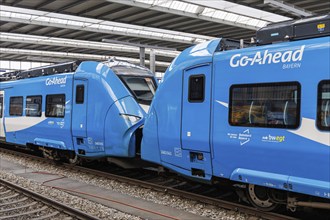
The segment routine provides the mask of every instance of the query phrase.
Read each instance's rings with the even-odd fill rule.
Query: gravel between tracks
[[[119,211],[82,198],[68,194],[68,193],[55,189],[49,190],[49,187],[43,186],[39,183],[17,176],[13,174],[2,171],[0,166],[0,178],[8,181],[20,186],[38,193],[52,199],[70,206],[71,207],[78,209],[84,212],[88,213],[101,219],[115,219],[140,220],[141,218],[128,214]]]
[[[3,153],[0,153],[0,177],[8,180],[22,186],[27,187],[57,200],[65,203],[103,219],[139,219],[141,218],[126,214],[121,212],[90,201],[58,190],[49,190],[49,188],[23,178],[1,171],[1,157],[37,171],[43,171],[64,176],[83,182],[108,189],[138,198],[179,209],[213,219],[237,219],[241,220],[249,218],[248,216],[208,205],[191,200],[181,198],[177,196],[170,195],[143,188],[133,185],[88,174],[76,172],[65,168],[39,162],[31,160],[27,158],[23,158]]]

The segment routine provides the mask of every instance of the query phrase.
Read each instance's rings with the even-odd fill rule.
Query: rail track
[[[240,204],[234,194],[228,189],[222,191],[211,186],[191,182],[184,179],[177,178],[174,176],[161,176],[154,174],[157,172],[142,170],[123,170],[118,168],[112,169],[104,169],[105,166],[89,165],[89,167],[77,166],[73,166],[70,164],[62,163],[58,163],[58,165],[77,171],[122,182],[132,184],[165,193],[178,196],[229,210],[246,214],[257,218],[268,219],[285,219],[290,220],[310,217],[298,215],[298,217],[294,216],[290,216],[286,213],[282,213],[264,212],[252,207],[246,205]],[[27,152],[17,151],[10,149],[0,147],[0,151],[17,156],[28,157],[31,159],[47,163],[54,163],[54,162],[36,155],[32,155]]]
[[[45,197],[39,194],[21,187],[17,185],[4,180],[0,179],[0,220],[21,219],[33,219],[37,220],[56,219],[74,219],[91,220],[95,220],[99,218],[97,218],[73,208],[70,207],[53,200]]]

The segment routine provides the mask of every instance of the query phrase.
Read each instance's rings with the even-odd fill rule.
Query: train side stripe
[[[48,118],[45,117],[45,113],[43,112],[41,117],[28,117],[24,116],[18,117],[6,117],[5,120],[5,128],[6,132],[15,132],[29,128],[34,126],[42,122]]]
[[[322,132],[317,129],[315,120],[303,117],[302,120],[302,122],[300,128],[296,130],[286,130],[292,133],[303,137],[314,141],[325,145],[330,146],[330,133],[328,132]]]

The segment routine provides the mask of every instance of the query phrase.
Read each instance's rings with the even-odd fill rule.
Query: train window
[[[0,118],[4,117],[3,116],[3,97],[4,96],[0,95]]]
[[[46,117],[56,117],[63,118],[65,114],[65,94],[58,94],[54,95],[47,95],[46,98]]]
[[[256,84],[234,85],[230,88],[229,123],[234,126],[259,127],[286,128],[297,128],[300,123],[300,84],[296,82],[289,82],[287,83],[272,83]]]
[[[189,93],[188,98],[189,102],[203,102],[204,100],[204,82],[205,76],[203,75],[191,75],[189,78]]]
[[[120,78],[135,97],[138,101],[140,103],[146,104],[150,104],[154,96],[156,90],[156,86],[154,81],[151,77],[147,77],[131,76],[121,75]]]
[[[23,112],[23,97],[21,96],[19,97],[10,97],[10,101],[9,112],[10,116],[22,116]]]
[[[26,107],[25,112],[26,116],[35,117],[39,117],[41,116],[42,108],[42,96],[27,96],[26,99]]]
[[[330,129],[330,80],[324,80],[319,83],[318,90],[318,98],[317,125],[320,130],[324,130],[329,131]]]
[[[76,88],[76,103],[79,104],[83,104],[84,102],[84,85],[77,85]]]

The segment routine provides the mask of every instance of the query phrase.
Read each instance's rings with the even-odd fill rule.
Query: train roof
[[[5,81],[13,81],[17,80],[37,77],[49,75],[53,75],[65,73],[75,72],[83,61],[73,61],[69,62],[40,67],[34,68],[27,70],[23,70],[10,72],[0,75],[0,82]],[[133,64],[123,60],[111,59],[102,63],[107,66],[111,69],[118,75],[153,76],[152,72],[147,68]]]
[[[139,66],[124,60],[119,60],[112,58],[105,62],[102,62],[110,68],[118,75],[125,75],[144,76],[149,76],[151,77],[155,75],[147,68],[142,66]]]
[[[64,63],[45,66],[34,68],[27,70],[23,70],[11,72],[6,73],[0,76],[0,82],[3,81],[11,81],[23,79],[36,77],[50,75],[65,73],[75,72],[78,67],[82,61],[71,61],[73,62],[68,62]]]

